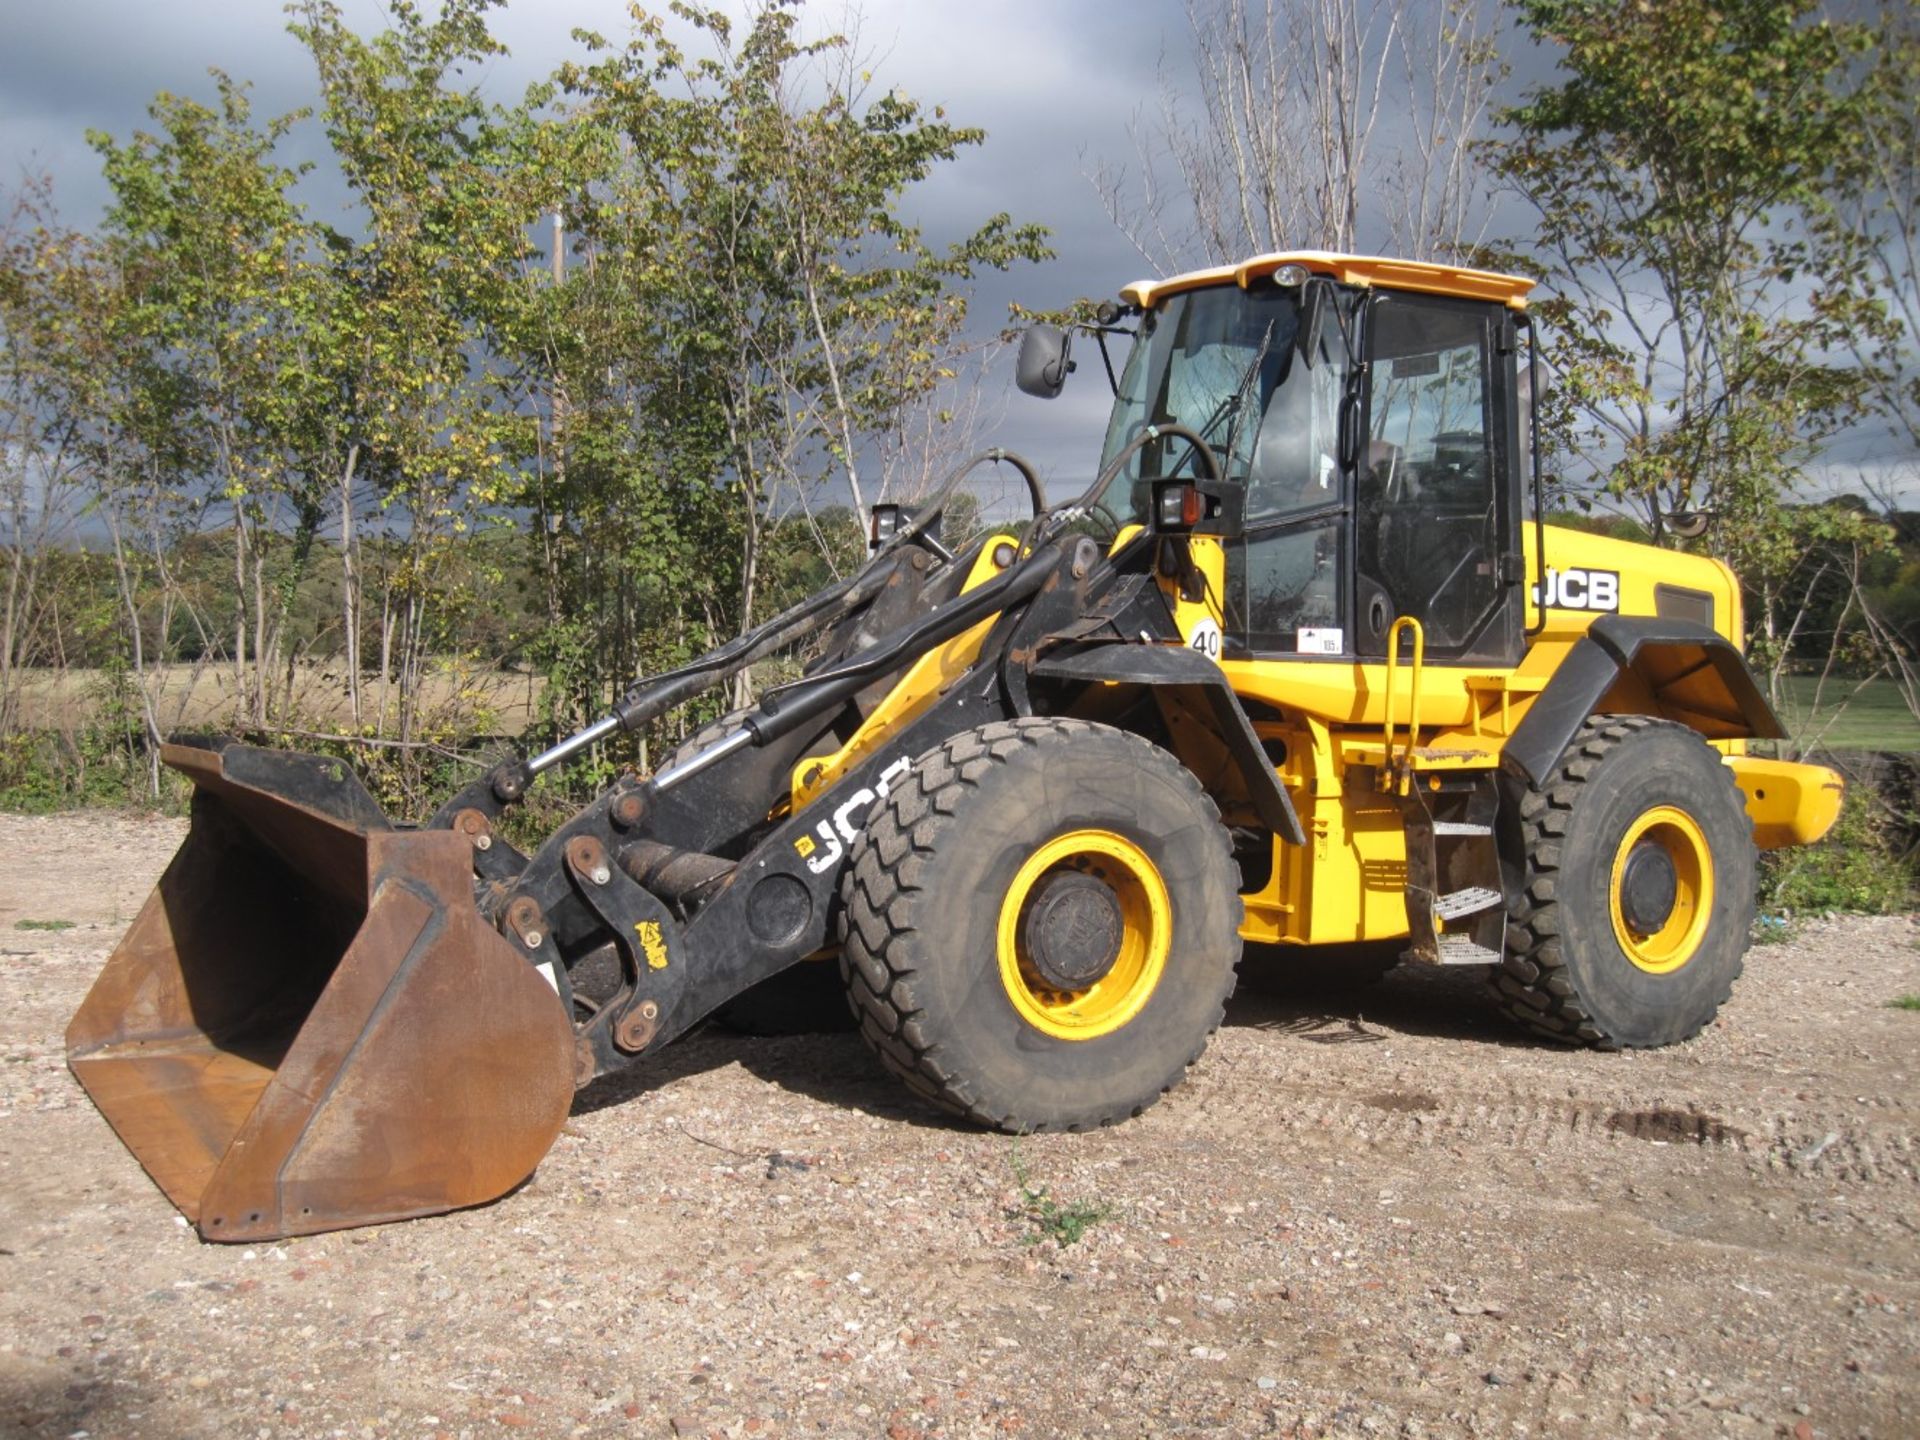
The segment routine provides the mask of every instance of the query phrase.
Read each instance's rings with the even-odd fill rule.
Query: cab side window
[[[1502,485],[1507,435],[1495,418],[1505,367],[1495,355],[1498,307],[1394,294],[1376,299],[1369,314],[1371,380],[1367,435],[1357,465],[1356,545],[1362,636],[1379,643],[1392,619],[1403,614],[1420,619],[1431,649],[1457,652],[1470,646],[1504,596],[1500,572],[1503,529]]]

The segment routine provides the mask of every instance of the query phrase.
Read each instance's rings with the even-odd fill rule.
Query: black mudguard
[[[1096,683],[1142,686],[1181,692],[1200,703],[1188,705],[1192,714],[1211,720],[1213,733],[1230,755],[1262,824],[1291,844],[1304,844],[1304,832],[1291,801],[1238,698],[1217,665],[1205,656],[1181,646],[1115,642],[1050,653],[1030,667],[1029,674],[1036,680],[1090,685]]]
[[[1515,730],[1503,750],[1503,763],[1537,785],[1552,771],[1579,727],[1629,673],[1647,686],[1655,703],[1653,713],[1690,726],[1708,739],[1786,739],[1787,731],[1763,693],[1744,656],[1731,641],[1701,623],[1672,619],[1609,615],[1598,618],[1569,653]]]

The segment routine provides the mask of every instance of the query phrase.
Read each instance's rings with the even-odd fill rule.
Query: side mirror
[[[1022,392],[1041,398],[1051,399],[1059,395],[1073,366],[1070,357],[1070,339],[1066,331],[1051,324],[1034,324],[1023,335],[1016,366],[1016,383]]]

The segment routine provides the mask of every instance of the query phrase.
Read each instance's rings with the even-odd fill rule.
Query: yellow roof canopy
[[[1176,293],[1231,283],[1244,288],[1291,263],[1350,285],[1437,294],[1499,302],[1516,309],[1525,309],[1527,295],[1535,283],[1532,279],[1438,263],[1317,251],[1290,251],[1261,255],[1235,265],[1213,267],[1159,280],[1139,280],[1122,288],[1121,297],[1148,310]]]

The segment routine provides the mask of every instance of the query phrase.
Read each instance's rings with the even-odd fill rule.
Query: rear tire
[[[1642,716],[1594,716],[1583,725],[1544,784],[1526,793],[1519,808],[1526,846],[1524,890],[1508,931],[1508,955],[1490,979],[1503,1010],[1532,1032],[1562,1042],[1605,1048],[1652,1048],[1691,1038],[1713,1019],[1742,969],[1754,911],[1755,850],[1742,796],[1719,754],[1687,727]]]
[[[1014,1132],[1089,1129],[1138,1114],[1179,1081],[1221,1021],[1240,950],[1238,874],[1217,810],[1190,773],[1170,755],[1136,735],[1082,721],[1028,717],[971,730],[920,757],[872,815],[844,875],[842,975],[865,1037],[886,1065],[933,1103],[986,1125]]]

